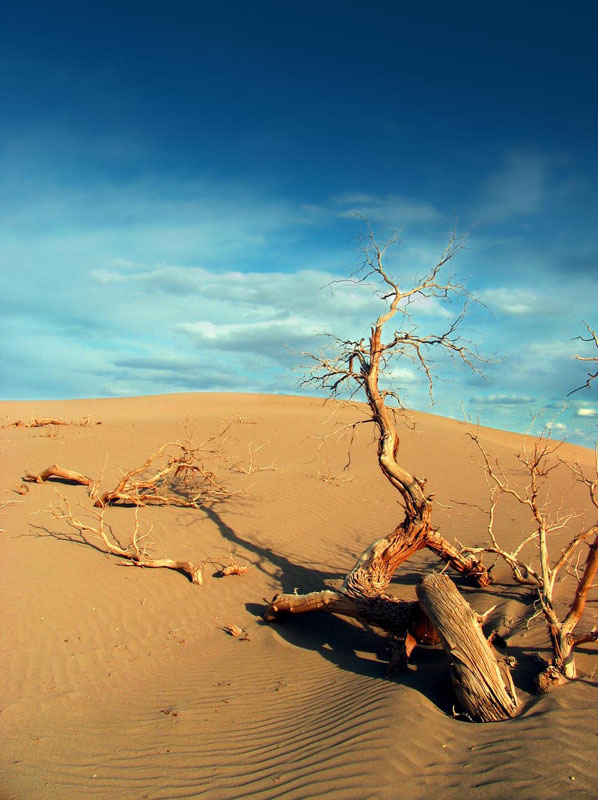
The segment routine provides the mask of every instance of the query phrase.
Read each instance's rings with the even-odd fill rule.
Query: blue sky
[[[594,38],[598,14],[594,3],[484,3],[322,2],[184,2],[26,2],[4,8],[0,36],[0,264],[4,274],[1,397],[8,400],[130,395],[184,391],[298,392],[295,351],[318,349],[324,331],[350,336],[366,331],[376,306],[353,289],[321,289],[359,264],[353,236],[361,229],[355,211],[367,216],[380,239],[399,229],[402,245],[391,255],[395,274],[414,275],[437,260],[455,216],[469,243],[452,267],[489,309],[474,309],[466,325],[466,336],[503,360],[487,368],[485,380],[440,365],[434,412],[462,418],[463,412],[497,427],[523,431],[538,409],[553,417],[569,390],[583,382],[583,366],[572,360],[585,320],[596,327],[597,69]],[[598,395],[587,390],[573,396],[554,424],[559,435],[590,444],[596,434]],[[396,381],[413,407],[429,411],[425,382],[409,362],[396,369]],[[443,315],[427,308],[422,323],[437,331]]]

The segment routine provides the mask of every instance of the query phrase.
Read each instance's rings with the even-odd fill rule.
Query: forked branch
[[[584,322],[589,335],[587,337],[579,336],[575,338],[583,342],[592,343],[598,348],[598,335],[595,329],[592,329],[588,323]],[[592,381],[598,378],[598,369],[593,373],[590,368],[585,383],[569,392],[568,396],[584,388],[590,388]],[[589,362],[598,363],[598,356],[584,356],[577,354],[572,357],[580,362]]]
[[[104,517],[105,511],[90,511],[95,523],[91,524],[75,516],[67,498],[59,494],[61,505],[51,505],[49,512],[55,520],[64,521],[76,534],[63,537],[91,546],[105,553],[125,560],[138,567],[171,569],[185,574],[194,585],[203,585],[202,565],[198,566],[189,561],[164,558],[155,559],[149,556],[147,550],[148,546],[144,541],[151,531],[151,527],[145,534],[140,533],[137,507],[135,511],[135,524],[131,539],[126,548],[121,545],[112,530],[111,526],[107,524]]]

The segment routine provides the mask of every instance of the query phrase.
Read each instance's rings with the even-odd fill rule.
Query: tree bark
[[[301,595],[293,594],[279,594],[274,597],[264,613],[264,619],[269,622],[279,620],[287,613],[294,614],[307,613],[315,611],[324,611],[350,617],[380,628],[394,637],[404,639],[408,633],[420,644],[436,644],[438,640],[426,617],[423,613],[417,601],[405,601],[386,595],[365,596],[349,595],[342,591],[324,590]]]
[[[460,594],[451,579],[447,575],[431,574],[423,579],[417,587],[417,594],[420,603],[435,629],[450,660],[452,682],[458,699],[463,709],[473,720],[485,722],[500,721],[512,718],[517,710],[518,702],[508,668],[502,671],[490,645],[484,635],[477,615]]]
[[[72,470],[63,468],[57,464],[53,464],[37,475],[27,473],[22,480],[29,482],[41,483],[46,481],[50,478],[54,477],[64,481],[69,481],[77,484],[89,486],[93,488],[96,482],[82,474]]]

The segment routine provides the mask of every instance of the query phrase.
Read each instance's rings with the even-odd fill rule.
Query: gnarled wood
[[[508,669],[502,672],[490,645],[484,635],[477,615],[466,602],[448,575],[432,574],[425,577],[417,587],[417,595],[420,603],[435,629],[450,659],[452,683],[462,708],[472,719],[484,722],[500,721],[512,718],[517,710],[518,702]]]
[[[37,475],[28,473],[24,476],[23,480],[29,482],[42,483],[53,477],[94,488],[96,484],[93,480],[84,475],[73,470],[62,468],[57,464],[53,464],[38,474]]]
[[[127,547],[122,547],[104,518],[104,508],[100,512],[90,511],[97,521],[97,525],[92,525],[75,517],[67,499],[61,496],[62,506],[50,506],[50,513],[54,519],[64,521],[76,532],[78,541],[96,548],[103,552],[128,561],[134,566],[144,568],[161,568],[170,569],[186,575],[194,585],[203,585],[202,566],[198,566],[188,560],[175,560],[167,558],[150,558],[141,542],[144,537],[139,535],[139,524],[136,512],[134,529],[131,540]],[[60,538],[73,539],[68,535]]]
[[[274,597],[264,613],[264,620],[269,621],[277,621],[287,613],[294,614],[322,611],[348,616],[377,627],[398,638],[404,638],[409,632],[419,644],[436,644],[438,640],[430,626],[418,603],[414,601],[405,601],[386,595],[369,596],[349,595],[341,591],[323,590],[302,595],[290,594],[279,594]]]
[[[411,288],[405,289],[392,277],[382,261],[387,245],[379,247],[369,226],[365,241],[363,270],[356,283],[372,280],[377,285],[375,291],[388,307],[372,324],[368,335],[357,340],[344,340],[333,336],[333,353],[308,354],[315,364],[305,381],[335,396],[342,390],[363,391],[368,406],[367,415],[376,428],[378,464],[384,476],[398,493],[404,514],[403,519],[392,532],[374,542],[364,551],[346,577],[339,591],[324,590],[303,595],[277,595],[266,610],[265,618],[272,621],[284,612],[301,613],[317,610],[325,610],[357,618],[385,630],[404,643],[398,662],[406,663],[414,639],[428,643],[435,640],[436,635],[417,604],[397,600],[384,593],[398,567],[415,552],[427,547],[460,572],[471,577],[482,587],[490,583],[488,572],[481,562],[465,555],[441,536],[431,522],[433,495],[425,493],[425,481],[407,471],[399,461],[400,442],[395,418],[404,408],[398,393],[380,387],[380,376],[388,378],[391,362],[406,355],[421,368],[432,392],[433,374],[428,355],[433,349],[443,351],[461,360],[475,372],[478,355],[455,333],[465,311],[441,334],[421,335],[410,314],[414,299],[468,297],[464,286],[440,278],[442,267],[459,251],[459,240],[453,236],[437,264]],[[393,333],[384,335],[385,326],[392,321],[395,326]],[[399,408],[387,406],[388,397],[393,399]]]

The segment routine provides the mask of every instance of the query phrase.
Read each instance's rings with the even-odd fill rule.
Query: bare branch
[[[24,482],[41,483],[53,478],[57,478],[62,481],[66,481],[90,487],[90,495],[95,496],[97,489],[97,483],[93,480],[82,474],[73,470],[62,468],[57,464],[53,464],[37,475],[27,473],[23,478]]]
[[[589,324],[584,321],[584,325],[586,326],[589,336],[587,337],[579,336],[575,338],[583,342],[593,343],[598,349],[598,335],[595,329],[591,328]],[[568,396],[584,388],[590,388],[592,381],[598,377],[598,370],[595,372],[588,371],[587,378],[585,383],[569,392],[567,396]],[[577,354],[571,357],[582,362],[598,362],[598,356],[582,356]]]
[[[598,522],[571,537],[553,563],[549,551],[549,536],[559,530],[565,530],[570,523],[582,515],[576,512],[549,514],[544,482],[555,469],[565,466],[574,474],[577,480],[588,487],[592,503],[598,508],[598,449],[596,456],[596,474],[589,479],[578,464],[570,464],[556,455],[561,443],[551,442],[547,433],[531,442],[525,436],[518,458],[527,475],[527,484],[513,488],[499,464],[491,459],[481,443],[477,432],[470,429],[468,433],[482,457],[482,464],[490,490],[491,501],[488,528],[491,544],[481,548],[463,548],[463,552],[474,554],[481,551],[495,554],[509,565],[516,581],[535,585],[538,595],[540,610],[544,615],[551,641],[553,654],[552,662],[538,679],[538,687],[543,691],[567,678],[575,677],[573,649],[578,641],[596,641],[594,633],[575,639],[573,632],[581,618],[598,568]],[[534,525],[533,531],[524,537],[512,553],[499,546],[494,530],[494,514],[499,498],[510,498],[528,509]],[[570,563],[581,544],[592,537],[595,541],[590,545],[582,575],[576,574],[576,584],[570,610],[564,619],[559,618],[554,603],[554,588],[560,570]],[[522,561],[521,554],[526,545],[531,542],[535,544],[539,563],[537,567]]]
[[[203,584],[202,567],[188,561],[165,558],[155,559],[149,557],[146,547],[142,543],[151,531],[151,527],[145,534],[140,534],[138,515],[138,508],[135,509],[135,524],[131,540],[125,548],[121,545],[104,518],[105,510],[97,511],[93,510],[89,512],[95,521],[91,524],[75,516],[67,498],[59,494],[61,502],[58,506],[51,505],[48,512],[55,520],[64,521],[76,534],[74,539],[70,536],[64,537],[72,541],[79,541],[84,544],[92,546],[107,554],[126,560],[135,566],[146,568],[164,568],[174,570],[186,574],[193,584],[199,585]]]

